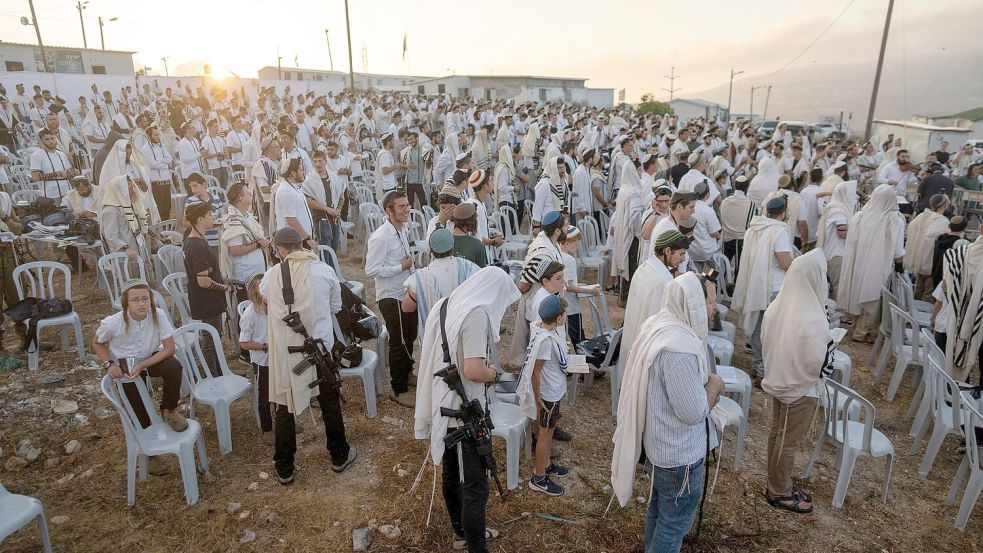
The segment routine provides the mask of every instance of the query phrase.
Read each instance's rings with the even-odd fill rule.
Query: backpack
[[[347,283],[341,282],[341,288],[342,308],[336,315],[340,330],[351,339],[359,342],[378,337],[378,321],[374,315],[365,308],[365,303],[360,297],[353,293]]]
[[[55,298],[41,300],[33,297],[28,297],[5,310],[4,313],[19,323],[27,324],[27,331],[24,336],[23,349],[30,354],[36,352],[38,344],[37,328],[38,320],[55,317],[69,314],[73,312],[73,306],[70,300]]]

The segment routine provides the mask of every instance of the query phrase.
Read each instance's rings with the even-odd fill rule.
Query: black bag
[[[332,355],[339,365],[343,368],[351,368],[359,366],[362,362],[363,358],[363,348],[359,345],[354,343],[347,346],[340,341],[336,341],[332,349]]]
[[[606,359],[610,345],[610,338],[606,335],[601,335],[596,337],[586,340],[580,342],[577,346],[578,351],[585,356],[588,364],[594,367],[601,367]],[[611,359],[612,364],[616,362],[620,353],[620,342]]]
[[[65,234],[66,237],[81,237],[86,244],[91,244],[100,239],[100,228],[97,220],[88,218],[77,218],[69,222],[69,227]]]
[[[347,283],[341,282],[342,309],[336,314],[340,330],[353,341],[364,341],[378,337],[378,319],[366,309],[364,301],[351,290]]]
[[[18,323],[26,323],[28,327],[24,337],[24,350],[30,353],[36,351],[38,339],[37,332],[37,324],[39,320],[70,314],[73,310],[71,300],[55,298],[42,300],[32,297],[28,297],[7,309],[3,312]]]

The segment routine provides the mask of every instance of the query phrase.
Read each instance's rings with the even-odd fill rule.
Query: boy
[[[186,229],[191,228],[187,216],[187,209],[194,204],[203,203],[211,206],[213,219],[217,224],[220,219],[223,203],[220,198],[211,194],[208,190],[208,186],[206,180],[200,173],[192,173],[185,180],[188,187],[189,195],[186,200],[185,209],[185,219],[182,226]],[[221,233],[220,229],[217,225],[216,228],[209,229],[206,233],[204,237],[208,244],[217,254],[220,243],[220,237]]]
[[[566,297],[568,305],[568,311],[566,315],[566,321],[567,335],[574,346],[584,340],[581,316],[580,294],[600,295],[600,285],[586,287],[579,285],[577,278],[578,269],[576,260],[573,256],[578,250],[582,235],[576,226],[571,226],[567,229],[565,237],[560,240],[561,258],[564,269],[564,278],[566,282]]]

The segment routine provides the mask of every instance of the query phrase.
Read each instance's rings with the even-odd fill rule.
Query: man
[[[451,365],[455,366],[468,399],[479,401],[483,410],[487,408],[486,385],[494,383],[499,375],[496,368],[489,364],[490,348],[495,348],[505,311],[521,296],[511,278],[497,267],[488,267],[475,273],[446,298],[438,301],[430,310],[435,315],[428,318],[421,346],[421,367],[417,379],[417,397],[415,415],[415,438],[430,440],[430,455],[435,465],[443,465],[443,495],[454,532],[454,549],[480,553],[487,553],[486,540],[498,538],[499,531],[486,527],[486,511],[489,492],[487,467],[475,449],[476,443],[464,439],[457,447],[445,448],[443,437],[461,425],[459,420],[441,415],[440,407],[458,409],[463,401],[449,388],[445,380],[433,374]]]
[[[291,126],[287,131],[278,133],[278,139],[282,148],[281,162],[285,159],[296,159],[301,161],[303,170],[305,174],[313,172],[314,168],[310,157],[307,152],[299,148],[295,144],[296,139],[295,137],[297,130],[296,126]]]
[[[674,192],[670,199],[668,216],[661,219],[655,226],[651,234],[657,237],[667,230],[679,230],[679,225],[684,221],[690,219],[695,211],[696,197],[694,193],[680,192]],[[688,265],[688,262],[682,265]]]
[[[428,240],[434,231],[441,228],[446,228],[450,231],[453,227],[452,216],[455,207],[461,203],[461,197],[458,189],[450,185],[444,185],[439,191],[437,199],[438,210],[435,217],[432,217],[428,223],[424,239]]]
[[[410,207],[406,194],[399,191],[392,191],[383,198],[383,206],[388,218],[368,239],[365,261],[365,274],[375,280],[376,299],[390,336],[389,357],[391,384],[390,399],[398,405],[412,409],[414,405],[414,396],[408,390],[409,376],[413,369],[412,349],[418,330],[416,317],[411,314],[404,314],[399,306],[404,294],[404,284],[415,268],[405,227],[408,220]]]
[[[820,185],[820,190],[817,194],[818,207],[821,213],[837,185],[847,179],[849,171],[848,164],[842,161],[838,161],[831,166],[829,175],[827,175]]]
[[[747,196],[749,182],[746,176],[740,175],[734,179],[734,194],[724,199],[720,206],[720,218],[723,246],[723,252],[732,263],[736,275],[739,270],[739,262],[743,246],[744,235],[752,220],[758,213],[758,209]]]
[[[79,174],[71,165],[65,152],[57,149],[57,135],[49,129],[45,128],[38,133],[41,147],[33,152],[30,158],[31,182],[42,182],[42,193],[45,197],[55,199],[60,203],[62,198],[70,191],[70,180]]]
[[[904,267],[909,273],[917,276],[913,292],[914,299],[930,301],[934,286],[932,282],[932,259],[936,239],[949,231],[949,219],[943,214],[950,206],[949,197],[940,193],[931,197],[928,207],[913,219],[907,228]]]
[[[561,211],[567,206],[568,192],[565,179],[566,175],[566,166],[562,157],[559,156],[548,162],[540,180],[535,187],[535,195],[532,213],[533,234],[542,224],[542,219],[546,213],[554,211]],[[635,166],[630,164],[633,171]]]
[[[328,246],[337,251],[340,244],[341,232],[341,206],[345,196],[345,192],[338,177],[327,170],[326,155],[323,151],[315,150],[312,157],[316,171],[306,176],[302,188],[306,198],[307,206],[312,214],[314,227],[317,231],[319,243]]]
[[[906,197],[909,195],[908,188],[916,184],[917,178],[913,170],[914,165],[910,163],[908,151],[904,149],[899,149],[896,153],[896,159],[886,164],[880,172],[878,176],[878,182],[881,184],[890,184],[895,190],[895,194],[900,197]]]
[[[234,173],[245,169],[245,162],[250,160],[243,158],[243,152],[249,140],[249,136],[246,132],[242,130],[242,119],[238,116],[233,116],[229,121],[232,128],[225,137],[226,147],[226,151],[230,157],[231,169]]]
[[[135,128],[134,122],[130,112],[130,107],[128,103],[123,102],[120,103],[118,112],[112,117],[112,129],[121,135],[128,139]]]
[[[407,147],[402,150],[400,154],[401,161],[400,165],[406,172],[404,178],[407,192],[411,207],[415,205],[417,209],[421,209],[423,205],[429,205],[424,190],[424,173],[426,169],[422,149],[419,144],[418,133],[410,132],[407,136]]]
[[[943,290],[950,310],[946,318],[946,327],[935,331],[944,330],[946,337],[945,347],[946,359],[946,366],[951,367],[953,377],[962,381],[967,381],[972,365],[976,363],[981,374],[976,383],[983,383],[983,331],[980,324],[983,319],[983,237],[979,237],[971,244],[953,248],[944,255],[943,282]]]
[[[303,345],[303,337],[285,324],[282,318],[295,312],[312,338],[322,340],[327,349],[334,345],[333,317],[342,307],[340,284],[333,268],[320,261],[316,253],[303,249],[303,237],[293,227],[279,229],[274,238],[277,255],[282,261],[267,271],[260,284],[260,292],[267,301],[269,328],[269,401],[276,404],[274,465],[280,484],[287,485],[294,481],[295,474],[296,432],[295,419],[309,407],[313,389],[308,385],[318,380],[317,395],[333,472],[340,473],[347,469],[357,457],[357,450],[347,442],[341,409],[339,388],[332,387],[325,367],[312,366],[299,375],[292,370],[306,358],[302,353],[288,353],[288,347]],[[284,273],[289,274],[289,286],[284,280]]]
[[[197,132],[194,126],[191,122],[185,122],[181,128],[184,137],[177,144],[175,153],[179,161],[179,168],[181,179],[187,179],[193,173],[198,172],[202,172],[202,157],[207,151],[201,144],[196,137]]]
[[[755,216],[745,234],[744,250],[740,262],[742,269],[737,279],[732,302],[732,308],[742,314],[741,325],[750,345],[755,386],[760,387],[761,380],[765,375],[761,338],[762,315],[782,287],[786,272],[792,261],[792,242],[786,222],[788,218],[788,204],[783,196],[771,198],[766,204],[766,216]]]
[[[768,468],[766,499],[773,507],[797,513],[808,513],[813,510],[812,496],[798,488],[792,481],[793,464],[802,439],[807,434],[817,406],[821,380],[832,373],[833,352],[836,346],[829,328],[826,307],[827,294],[825,257],[822,252],[813,251],[796,259],[789,267],[784,286],[764,314],[762,337],[765,347],[764,356],[768,371],[761,387],[772,397],[772,423],[768,446]]]
[[[217,257],[204,236],[215,227],[212,212],[212,206],[202,201],[185,207],[185,216],[191,230],[183,242],[185,272],[188,277],[187,282],[188,288],[187,292],[191,314],[194,319],[212,326],[220,338],[223,328],[223,316],[227,310],[226,293],[230,287],[224,280]],[[222,344],[214,344],[210,338],[204,338],[200,346],[212,376],[219,376],[221,372],[217,354]]]
[[[842,264],[842,257],[845,247],[850,223],[856,210],[858,199],[856,190],[857,186],[857,181],[845,181],[837,184],[829,201],[824,208],[818,224],[817,235],[817,247],[823,250],[827,264],[827,273],[830,283],[831,295],[835,295],[838,288]]]
[[[697,183],[706,183],[708,188],[708,196],[707,203],[715,206],[721,193],[717,189],[716,184],[708,177],[704,173],[707,167],[705,158],[698,152],[694,152],[689,155],[688,162],[690,169],[682,176],[678,182],[678,190],[681,192],[694,192]]]
[[[209,174],[217,179],[220,185],[225,189],[228,185],[228,165],[225,139],[218,134],[219,128],[218,120],[213,118],[208,121],[206,127],[207,133],[202,140],[202,145],[205,151],[202,153],[202,157],[205,161]]]
[[[453,256],[454,236],[446,229],[437,229],[429,236],[428,243],[432,258],[429,265],[411,274],[404,283],[406,294],[401,302],[401,308],[404,313],[417,313],[419,326],[425,326],[432,308],[440,299],[448,296],[469,277],[480,270],[478,266],[464,258]]]
[[[938,237],[934,245],[933,252],[933,267],[932,271],[933,285],[933,290],[943,281],[943,261],[945,253],[952,249],[956,241],[963,239],[968,223],[967,219],[962,216],[954,216],[949,222],[948,232]]]
[[[945,140],[942,140],[939,146],[939,150],[934,152],[936,159],[940,164],[945,165],[949,163],[950,156],[951,154],[947,150],[949,146],[949,142]]]
[[[296,136],[296,139],[299,147],[309,153],[313,151],[314,144],[312,137],[314,134],[314,130],[310,123],[306,121],[306,112],[302,109],[297,109],[295,113],[295,123],[298,129]]]
[[[818,185],[823,179],[823,169],[816,168],[809,171],[809,183],[800,190],[799,224],[800,230],[804,221],[805,227],[802,238],[803,253],[813,248],[817,240],[818,224],[820,215],[818,194],[822,191]]]
[[[621,284],[621,300],[627,300],[631,279],[639,263],[639,247],[641,238],[642,216],[644,209],[639,173],[631,159],[623,159],[615,211],[612,217],[609,232],[612,237],[611,275]]]
[[[71,180],[73,188],[62,200],[61,207],[68,208],[76,219],[92,219],[98,223],[100,207],[97,202],[99,198],[98,187],[94,187],[86,176],[78,175]],[[70,260],[74,271],[87,270],[88,266],[80,258],[77,246],[68,245],[65,250]]]
[[[305,244],[313,251],[318,251],[318,245],[313,236],[313,218],[307,204],[303,190],[303,184],[305,176],[299,159],[286,159],[281,166],[281,174],[282,178],[274,187],[271,208],[275,231],[289,226],[295,229],[301,236]]]
[[[724,387],[723,379],[709,371],[705,341],[708,331],[708,320],[715,307],[716,286],[692,273],[685,273],[668,284],[663,294],[663,309],[644,326],[629,357],[622,383],[614,441],[611,482],[620,505],[626,505],[631,496],[638,462],[642,455],[652,466],[652,488],[644,528],[644,550],[651,552],[678,552],[695,518],[701,501],[707,452],[718,444],[717,433],[710,431],[710,421],[720,417],[716,405]]]
[[[803,209],[800,195],[791,187],[792,179],[788,174],[779,176],[778,183],[778,190],[769,194],[765,198],[765,204],[771,199],[777,197],[783,197],[786,201],[788,217],[787,222],[794,246],[801,250],[804,245],[804,237],[808,235],[808,229],[807,224],[802,215]]]
[[[27,111],[28,118],[35,130],[41,130],[45,125],[45,116],[50,112],[45,105],[42,96],[37,95],[33,97],[33,102]]]
[[[837,304],[850,314],[861,316],[855,323],[852,337],[853,341],[873,343],[876,332],[873,322],[880,302],[881,287],[887,284],[892,271],[903,272],[905,218],[899,213],[898,202],[894,186],[887,182],[876,187],[861,211],[855,215],[851,221],[843,256],[841,273],[837,296]]]
[[[386,133],[381,138],[382,148],[379,152],[377,161],[376,161],[378,177],[375,177],[381,181],[375,184],[377,193],[384,195],[389,192],[395,190],[397,185],[396,178],[396,171],[398,167],[391,151],[394,146],[394,139],[393,135]]]
[[[143,155],[150,165],[150,176],[153,197],[156,204],[162,220],[167,220],[171,218],[172,160],[171,155],[161,141],[161,130],[155,127],[148,129],[148,142],[143,151]]]
[[[69,156],[75,156],[75,140],[72,133],[68,130],[60,125],[60,120],[57,114],[49,113],[45,117],[45,124],[44,129],[47,129],[55,135],[57,143],[57,148]]]
[[[477,170],[472,173],[468,181],[473,195],[466,201],[475,205],[477,216],[477,231],[475,235],[485,246],[487,255],[489,261],[495,261],[495,248],[501,247],[505,240],[497,230],[493,233],[489,224],[489,219],[486,208],[486,202],[492,191],[492,185],[489,172],[484,170]]]
[[[712,207],[708,204],[709,196],[709,185],[705,182],[700,182],[695,185],[694,192],[697,198],[693,215],[697,222],[690,250],[690,255],[694,262],[701,264],[706,263],[715,254],[720,252],[721,224]]]
[[[951,199],[954,188],[954,183],[949,177],[943,174],[943,167],[940,163],[936,162],[930,165],[929,170],[932,172],[920,182],[918,186],[918,201],[915,208],[916,213],[920,212],[929,206],[930,200],[937,195],[943,195]]]
[[[350,179],[353,173],[351,166],[351,162],[347,156],[339,155],[339,145],[334,141],[328,141],[326,145],[326,157],[325,161],[327,170],[336,174],[341,185],[342,190],[347,190]]]
[[[270,194],[272,187],[279,179],[278,169],[280,164],[282,150],[279,141],[273,137],[266,137],[263,141],[261,145],[262,152],[260,157],[252,166],[250,173],[250,178],[253,188],[253,193],[257,196],[256,200],[262,205],[262,194]]]

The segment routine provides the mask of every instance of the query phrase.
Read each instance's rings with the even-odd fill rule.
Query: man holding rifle
[[[357,451],[347,442],[340,404],[340,377],[337,372],[337,366],[330,358],[334,335],[332,315],[340,311],[342,304],[339,280],[332,268],[319,260],[316,254],[304,249],[302,237],[294,228],[288,226],[277,231],[273,238],[277,255],[282,261],[267,271],[260,285],[260,293],[267,299],[269,327],[269,401],[276,404],[274,429],[275,439],[274,465],[280,484],[287,485],[294,481],[296,444],[295,418],[310,406],[310,399],[316,394],[325,428],[327,446],[331,459],[331,471],[341,473],[356,459]],[[304,351],[309,343],[305,343],[305,333],[308,342],[321,340],[321,350],[329,362],[317,361],[315,356]]]

